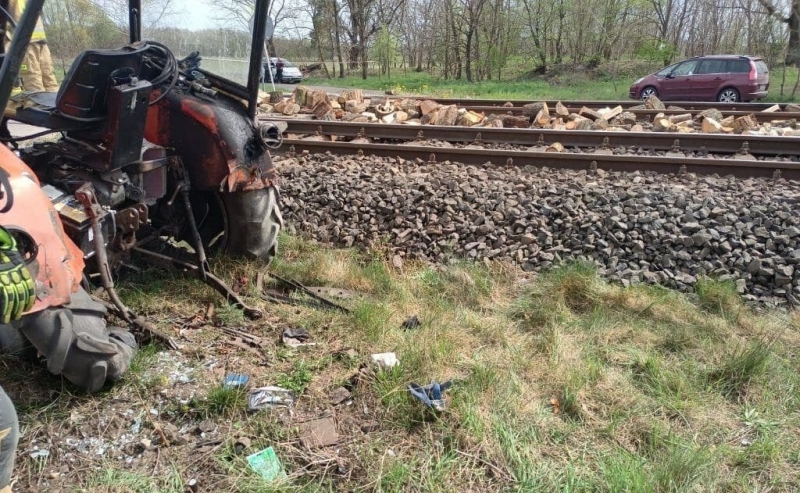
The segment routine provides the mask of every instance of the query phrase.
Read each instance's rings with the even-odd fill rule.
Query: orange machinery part
[[[72,294],[78,290],[84,267],[83,253],[65,233],[59,215],[46,195],[42,190],[38,179],[30,168],[6,146],[0,144],[0,165],[10,176],[10,182],[13,193],[13,205],[9,211],[0,215],[0,225],[24,230],[30,235],[38,246],[37,267],[35,274],[37,289],[37,299],[33,309],[27,313],[34,313],[49,307],[62,305],[68,303]]]

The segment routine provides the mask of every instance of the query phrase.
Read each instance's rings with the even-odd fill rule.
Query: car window
[[[727,71],[726,66],[727,65],[725,60],[718,60],[711,59],[707,60],[702,60],[699,65],[696,71],[697,74],[712,74],[723,73]]]
[[[284,67],[294,67],[294,65],[290,62],[286,60],[284,60]]]
[[[655,75],[659,76],[664,77],[672,72],[672,71],[677,65],[678,64],[674,64],[668,66],[661,70],[656,73]]]
[[[746,60],[727,60],[727,72],[734,73],[750,73],[750,63]]]
[[[676,76],[691,75],[694,73],[698,62],[697,60],[691,60],[679,64],[673,71],[672,74]]]
[[[759,60],[755,62],[758,74],[762,75],[764,74],[768,74],[769,72],[768,68],[765,62],[760,60]]]

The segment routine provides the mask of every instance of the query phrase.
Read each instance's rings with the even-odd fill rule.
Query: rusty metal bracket
[[[436,164],[436,157],[435,153],[431,153],[429,157],[428,164]]]
[[[482,137],[481,132],[477,132],[473,143],[476,145],[482,145]]]
[[[143,318],[138,316],[123,303],[116,292],[110,270],[103,233],[99,221],[99,215],[103,210],[97,201],[93,185],[89,183],[85,183],[75,191],[75,196],[84,207],[88,216],[90,217],[92,230],[94,234],[95,258],[100,275],[102,285],[112,302],[110,306],[104,303],[109,308],[131,325],[147,336],[161,341],[172,349],[177,349],[177,344],[168,336],[160,332]]]
[[[600,147],[595,150],[593,154],[604,155],[612,155],[613,152],[610,146],[610,142],[608,136],[604,137]]]
[[[302,292],[327,308],[339,310],[345,313],[350,313],[350,310],[329,300],[317,294],[310,289],[298,282],[284,278],[273,273],[269,273],[269,276],[276,280],[282,285],[289,289]]]
[[[203,279],[200,269],[197,265],[186,262],[139,247],[137,247],[132,250],[139,254],[148,262],[156,267],[167,268],[181,269],[189,273],[208,284],[224,296],[229,303],[235,307],[243,310],[245,316],[251,319],[259,319],[263,317],[263,312],[247,305],[239,295],[220,279],[211,272],[206,272],[206,278]]]

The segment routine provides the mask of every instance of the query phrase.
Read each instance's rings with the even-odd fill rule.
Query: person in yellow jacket
[[[55,75],[51,56],[41,18],[37,22],[20,71],[20,77],[24,92],[57,92],[59,87]],[[15,22],[18,22],[26,6],[26,0],[9,0],[8,9]]]

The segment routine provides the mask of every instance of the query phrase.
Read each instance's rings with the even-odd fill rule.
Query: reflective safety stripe
[[[15,22],[18,22],[26,6],[26,0],[9,0],[9,12],[14,18]],[[46,37],[45,32],[41,18],[41,16],[39,16],[31,38],[31,42],[37,42],[46,41]],[[12,34],[7,31],[7,35]]]

